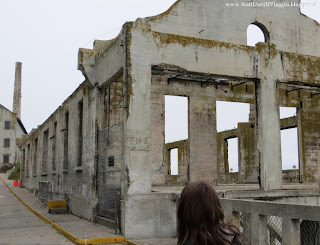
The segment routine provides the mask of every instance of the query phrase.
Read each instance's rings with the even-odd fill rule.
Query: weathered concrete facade
[[[16,114],[12,112],[0,104],[0,163],[9,163],[11,164],[20,163],[21,159],[21,150],[17,144],[17,139],[21,138],[25,134],[27,133],[22,123],[19,118],[17,118]]]
[[[95,169],[96,141],[95,97],[93,94],[95,91],[89,83],[85,81],[79,87],[43,124],[23,138],[23,142],[21,142],[23,155],[22,157],[24,166],[23,173],[24,178],[23,183],[29,190],[37,192],[39,181],[52,181],[53,185],[53,198],[58,199],[69,199],[69,204],[72,211],[76,214],[87,219],[92,219],[93,215],[93,208],[96,204],[97,200],[94,185],[96,177]]]
[[[175,235],[176,225],[176,207],[177,195],[169,188],[183,186],[189,181],[203,179],[215,185],[235,183],[239,184],[258,183],[262,190],[282,189],[282,182],[317,183],[319,176],[319,123],[318,110],[320,82],[320,27],[318,23],[301,14],[298,8],[246,8],[226,7],[225,1],[191,0],[179,0],[166,12],[158,16],[138,20],[124,25],[118,37],[109,41],[95,41],[93,50],[80,49],[78,62],[86,80],[64,104],[42,125],[28,136],[23,144],[26,153],[25,164],[27,170],[26,186],[30,189],[37,189],[38,180],[48,180],[54,183],[55,193],[59,198],[68,195],[72,212],[88,219],[103,217],[112,222],[128,237],[170,237]],[[185,141],[165,143],[165,94],[188,97],[189,136]],[[251,104],[252,111],[249,123],[240,124],[236,130],[216,133],[216,101],[242,102]],[[300,170],[286,173],[281,169],[280,129],[298,127]],[[225,139],[239,137],[239,172],[235,174],[228,172]],[[246,47],[247,27],[252,23],[260,27],[265,34],[266,43],[259,43],[254,47]],[[170,176],[170,156],[168,152],[174,148],[178,148],[179,176]],[[298,107],[298,116],[292,119],[279,120],[279,106]],[[56,171],[50,171],[50,161],[52,152],[56,152]],[[79,124],[79,108],[83,108],[82,130]],[[79,144],[82,148],[82,165],[79,165]],[[43,155],[43,146],[53,150]],[[57,133],[53,134],[56,121]],[[155,188],[163,188],[158,193]],[[39,150],[35,150],[36,141]]]

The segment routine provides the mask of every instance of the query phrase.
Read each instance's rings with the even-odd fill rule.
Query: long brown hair
[[[239,232],[238,228],[232,225],[225,223],[224,218],[224,213],[217,194],[211,185],[203,181],[198,181],[188,184],[182,191],[178,207],[178,245],[183,245],[186,241],[190,241],[190,245],[231,245],[239,240]]]

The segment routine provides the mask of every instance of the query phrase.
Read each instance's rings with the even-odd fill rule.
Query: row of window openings
[[[292,169],[299,169],[299,161],[298,152],[293,149],[298,149],[297,134],[297,128],[290,128],[292,129],[281,130],[281,144],[282,166],[283,170]],[[239,160],[238,158],[239,154],[238,137],[227,139],[228,159],[227,158],[228,164],[228,172],[238,172],[239,168]],[[179,171],[178,170],[178,148],[170,149],[170,175],[178,175]],[[291,142],[292,146],[282,143],[284,142]]]
[[[281,130],[281,148],[282,166],[282,170],[292,170],[299,169],[298,143],[298,139],[297,128],[285,129]],[[238,137],[230,138],[226,140],[227,147],[228,151],[227,153],[228,157],[227,162],[228,160],[228,172],[238,172],[239,168],[239,158],[238,160],[239,152],[239,148]]]
[[[165,143],[169,143],[188,139],[188,97],[167,95],[165,97]],[[239,122],[249,122],[250,110],[250,104],[233,102],[217,101],[216,109],[217,121],[217,132],[220,132],[237,128]],[[297,128],[281,129],[281,142],[282,164],[282,168],[283,170],[299,168],[298,146],[298,139]],[[227,139],[228,149],[228,160],[229,172],[238,172],[239,165],[238,152],[238,139],[236,136],[235,138]],[[178,175],[178,148],[169,150],[170,158],[170,175]],[[284,107],[280,107],[280,119],[296,116],[296,108]]]
[[[83,103],[81,100],[78,104],[79,124],[79,139],[78,166],[82,166],[82,162],[83,134]],[[64,137],[64,154],[63,169],[67,170],[68,164],[68,149],[69,139],[68,135],[69,121],[69,112],[65,112],[65,122]],[[42,169],[45,173],[48,164],[49,148],[49,128],[44,132],[43,149],[43,160]],[[55,160],[56,144],[57,122],[54,122],[54,134],[51,139],[55,140],[52,146],[52,167],[55,172]],[[38,144],[38,137],[34,142],[35,146],[34,151],[34,159],[33,172],[36,173],[36,168]],[[28,145],[28,154],[30,150],[30,145]],[[25,149],[22,153],[25,154]],[[30,158],[30,155],[27,156]]]

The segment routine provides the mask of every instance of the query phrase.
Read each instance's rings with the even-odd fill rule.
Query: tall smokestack
[[[17,113],[16,114],[19,119],[21,119],[21,75],[22,63],[20,62],[16,62],[15,73],[15,81],[14,90],[13,107],[13,113]]]

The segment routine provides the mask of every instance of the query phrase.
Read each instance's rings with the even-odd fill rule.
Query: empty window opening
[[[188,97],[166,95],[165,98],[165,143],[174,142],[182,140],[188,139]]]
[[[299,169],[299,163],[298,142],[298,137],[297,128],[293,128],[289,129],[285,129],[281,130],[281,144],[282,164],[282,169],[285,170]]]
[[[238,127],[238,123],[241,122],[249,122],[250,108],[250,104],[246,103],[230,102],[221,101],[217,101],[216,106],[216,112],[217,124],[216,122],[217,128],[217,132],[220,132],[235,129]]]
[[[292,117],[297,116],[297,108],[295,107],[280,107],[280,119]]]
[[[49,137],[49,130],[47,130],[44,132],[43,139],[43,158],[42,171],[45,172],[47,171],[48,161],[48,153]]]
[[[65,115],[65,121],[64,138],[64,154],[63,169],[66,170],[67,170],[68,166],[68,146],[69,148],[68,142],[69,144],[68,136],[69,120],[69,112],[66,112]]]
[[[10,121],[5,121],[4,128],[6,130],[10,130]]]
[[[78,114],[79,120],[78,137],[78,166],[81,166],[82,164],[82,158],[83,140],[83,101],[81,100],[78,104]]]
[[[269,34],[265,26],[259,23],[255,22],[255,23],[250,24],[247,29],[247,45],[250,46],[255,46],[257,43],[262,42],[269,42]]]
[[[238,172],[239,167],[238,156],[238,138],[231,138],[227,140],[228,152],[228,167],[229,172]]]
[[[9,155],[5,154],[7,155],[3,155],[3,163],[9,163]]]
[[[25,177],[24,176],[24,174],[26,163],[26,149],[24,148],[22,152],[22,160],[21,171],[22,177],[21,178]]]
[[[38,138],[36,138],[34,142],[34,158],[33,171],[33,175],[36,175],[37,162],[37,158],[38,152],[37,153],[38,149]]]
[[[56,142],[57,126],[57,122],[55,122],[54,125],[54,129],[52,139],[52,171],[55,171],[56,169]]]
[[[7,138],[5,139],[4,140],[4,146],[2,147],[6,148],[9,148],[10,146],[10,140],[11,139]]]
[[[27,151],[27,156],[26,171],[26,175],[28,178],[29,174],[29,170],[30,156],[30,144],[28,144]]]
[[[178,175],[178,148],[175,148],[170,150],[170,174],[173,175]]]

